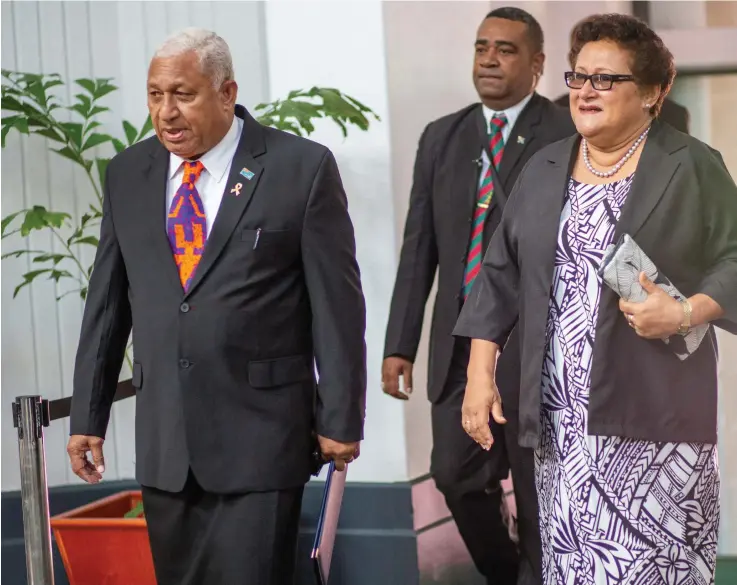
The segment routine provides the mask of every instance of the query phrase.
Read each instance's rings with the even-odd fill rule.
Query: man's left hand
[[[648,339],[665,339],[677,333],[684,319],[684,313],[682,305],[649,279],[643,271],[638,280],[649,296],[644,302],[638,303],[627,302],[620,298],[619,308],[631,326],[639,336]]]
[[[360,454],[360,442],[343,443],[318,435],[319,446],[323,457],[326,461],[334,460],[337,471],[343,471],[347,463],[351,462],[358,458]]]

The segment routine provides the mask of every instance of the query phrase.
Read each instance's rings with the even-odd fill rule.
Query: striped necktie
[[[197,266],[202,256],[207,236],[207,227],[205,210],[201,198],[195,185],[205,166],[199,161],[193,162],[185,161],[182,183],[173,198],[167,219],[167,232],[170,244],[179,272],[181,283],[185,293],[189,288]]]
[[[466,262],[463,284],[463,300],[467,298],[473,283],[480,270],[483,257],[483,251],[482,246],[485,221],[494,190],[491,168],[490,165],[484,176],[479,190],[473,218],[471,235]],[[502,129],[507,122],[507,117],[503,114],[493,116],[490,122],[489,146],[492,159],[491,163],[498,170],[503,154],[504,144]]]

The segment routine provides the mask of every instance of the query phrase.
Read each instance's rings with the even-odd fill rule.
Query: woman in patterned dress
[[[543,580],[546,585],[672,585],[713,583],[719,523],[719,478],[716,443],[716,354],[712,326],[698,349],[682,361],[664,340],[675,340],[696,325],[713,324],[737,333],[737,189],[717,151],[655,119],[675,76],[672,56],[655,32],[636,19],[622,15],[596,15],[577,25],[570,55],[572,70],[566,74],[571,110],[579,135],[551,145],[533,157],[521,174],[454,334],[473,339],[461,425],[486,450],[492,445],[488,416],[505,423],[494,375],[496,356],[518,321],[522,354],[520,409],[520,444],[536,449],[535,468],[543,549]],[[643,303],[626,303],[604,286],[597,271],[607,250],[624,233],[629,233],[660,270],[689,299],[679,303],[641,273],[639,281],[649,296]]]

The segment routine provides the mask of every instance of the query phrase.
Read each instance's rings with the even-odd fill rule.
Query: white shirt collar
[[[231,126],[226,134],[223,138],[217,145],[207,152],[199,159],[210,176],[218,183],[222,180],[228,168],[235,153],[240,136],[242,120],[235,115]],[[181,170],[182,163],[186,160],[170,152],[169,179],[171,179]]]
[[[483,112],[488,132],[490,129],[490,121],[493,116],[503,114],[506,116],[507,120],[506,128],[511,130],[514,126],[520,114],[530,100],[533,94],[531,92],[522,100],[516,104],[502,111],[495,111],[482,104]]]

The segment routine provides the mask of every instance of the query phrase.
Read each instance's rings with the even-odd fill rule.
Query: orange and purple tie
[[[472,228],[465,269],[463,285],[463,300],[467,298],[473,283],[480,270],[483,257],[482,245],[485,220],[487,216],[489,207],[494,191],[491,167],[490,165],[484,176],[479,190],[472,223]],[[492,117],[490,125],[490,151],[492,159],[491,163],[498,170],[503,154],[504,144],[502,129],[507,121],[506,117],[502,114]]]
[[[202,201],[195,185],[205,167],[200,161],[192,162],[185,161],[183,165],[184,169],[183,180],[173,199],[167,218],[167,234],[178,269],[182,286],[186,293],[190,285],[197,266],[203,254],[207,235],[206,215]]]

